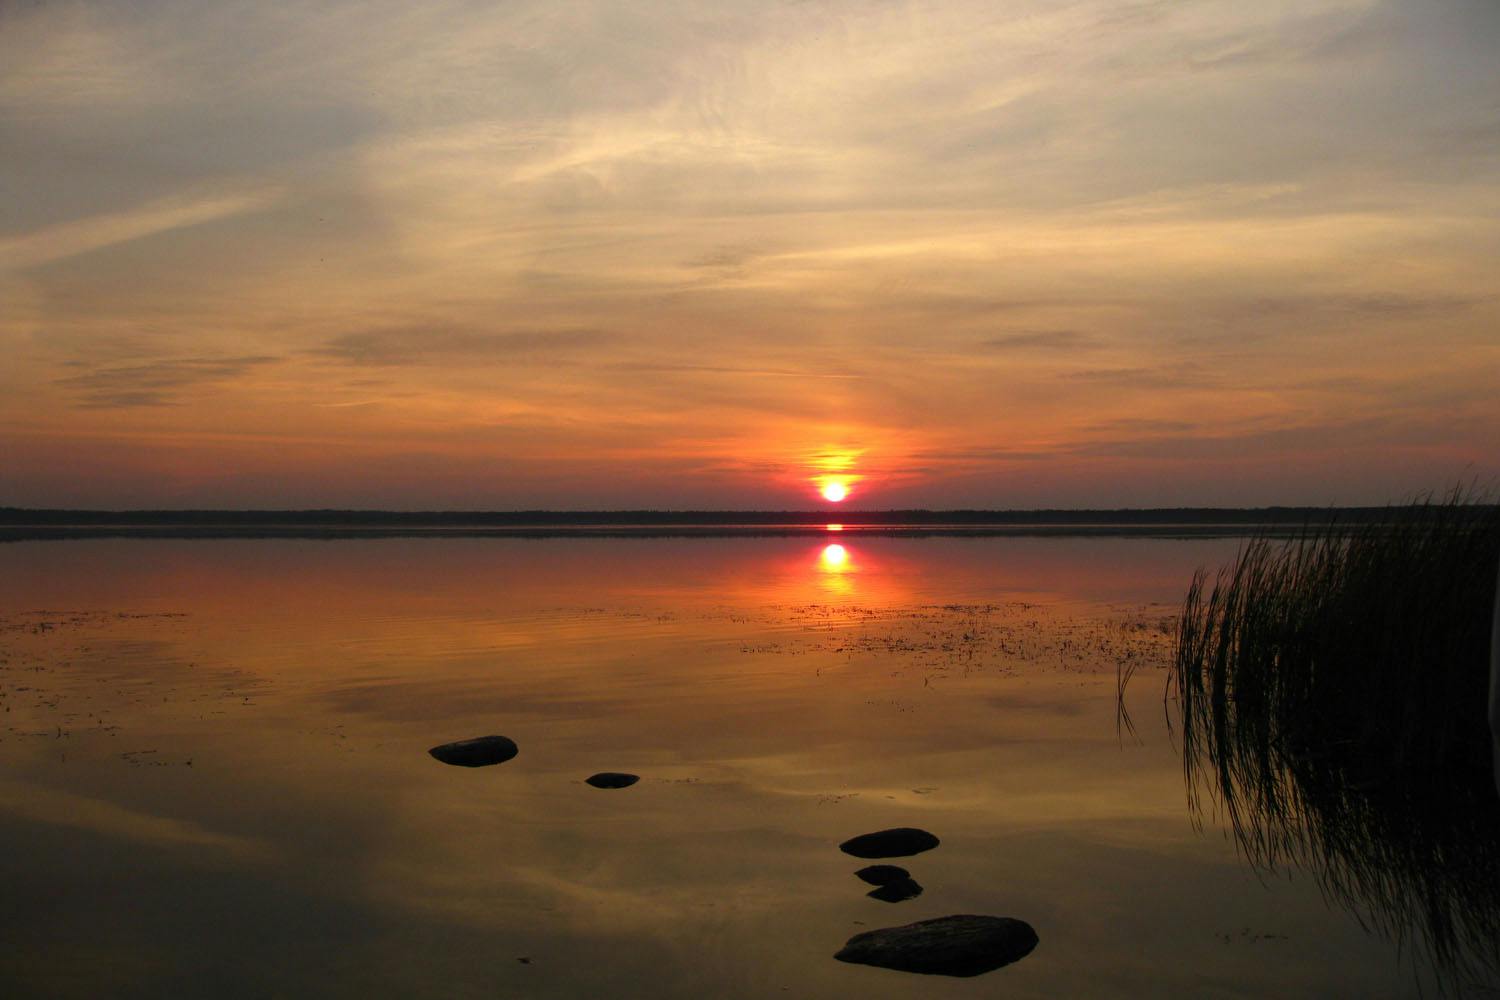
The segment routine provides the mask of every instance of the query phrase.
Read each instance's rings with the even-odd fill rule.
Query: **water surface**
[[[1193,569],[1231,558],[1236,539],[870,537],[828,532],[826,537],[141,540],[25,541],[0,547],[0,866],[4,873],[0,978],[11,996],[703,997],[1414,996],[1412,964],[1298,872],[1258,876],[1217,826],[1194,827],[1160,697],[1172,615]],[[958,912],[1022,917],[1041,937],[1030,957],[974,981],[924,977],[834,962],[830,956],[858,931]],[[903,862],[925,891],[895,905],[868,898],[840,841],[895,825],[922,827],[941,837],[941,847]],[[448,768],[426,754],[433,744],[495,732],[516,740],[520,755],[494,768]],[[1122,662],[1139,665],[1130,700],[1135,739],[1116,729],[1116,671]],[[582,781],[599,770],[640,774],[633,788],[598,791]]]

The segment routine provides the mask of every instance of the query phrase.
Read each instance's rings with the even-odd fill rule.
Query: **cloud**
[[[521,358],[554,358],[559,354],[599,347],[615,339],[614,335],[598,330],[526,331],[491,333],[418,326],[344,334],[329,340],[311,353],[355,365],[370,366],[417,365],[456,362],[514,361]]]
[[[1222,384],[1222,378],[1202,365],[1195,363],[1185,363],[1181,365],[1083,370],[1065,373],[1059,377],[1069,380],[1091,384],[1110,385],[1132,388],[1151,388],[1164,389],[1209,387]]]
[[[679,373],[690,374],[719,374],[770,377],[849,380],[862,379],[867,376],[855,373],[822,371],[810,368],[799,369],[791,368],[757,368],[703,365],[654,363],[630,363],[626,362],[608,366],[613,370],[636,372],[649,372],[669,374]]]
[[[243,214],[268,207],[279,197],[278,189],[266,185],[250,190],[203,196],[176,196],[118,212],[104,213],[45,227],[17,236],[0,239],[0,267],[31,267],[169,231]]]
[[[83,408],[100,409],[176,405],[180,396],[192,389],[236,379],[259,367],[279,361],[279,357],[258,355],[226,358],[187,358],[155,361],[139,364],[93,368],[85,373],[55,380],[61,385],[77,393]]]
[[[1335,295],[1313,294],[1298,296],[1269,296],[1249,300],[1244,306],[1245,311],[1260,315],[1284,315],[1301,313],[1344,314],[1374,318],[1390,318],[1423,317],[1435,313],[1456,311],[1493,301],[1498,297],[1491,295],[1368,293]]]
[[[921,462],[934,463],[929,467],[903,466],[902,472],[920,471],[925,472],[940,471],[942,466],[952,464],[988,465],[1018,461],[1045,461],[1057,459],[1061,449],[1054,446],[1039,448],[1025,448],[974,446],[913,452],[909,457],[912,463]]]
[[[1184,463],[1204,461],[1240,461],[1252,459],[1289,460],[1302,456],[1362,451],[1391,454],[1402,448],[1441,447],[1467,449],[1475,431],[1485,427],[1482,418],[1455,414],[1433,417],[1416,412],[1391,415],[1383,414],[1345,419],[1299,420],[1288,425],[1141,438],[1123,438],[1081,443],[1070,450],[1079,456],[1143,459]]]
[[[685,262],[685,266],[692,268],[736,269],[753,259],[762,255],[762,251],[743,245],[721,245]]]
[[[1098,339],[1075,330],[1039,330],[1002,335],[982,341],[981,346],[994,350],[1087,350],[1100,346]]]
[[[757,248],[741,244],[726,244],[713,247],[707,251],[683,261],[682,267],[701,272],[711,279],[735,279],[745,277],[751,264],[765,257],[767,252]]]
[[[25,4],[0,17],[0,141],[15,168],[0,254],[0,426],[106,441],[123,434],[345,440],[349,475],[334,485],[313,463],[273,487],[320,501],[331,489],[424,503],[435,477],[392,478],[386,456],[429,447],[438,456],[544,454],[554,464],[491,484],[492,503],[572,501],[558,470],[629,450],[632,476],[595,477],[600,497],[663,503],[692,486],[675,471],[713,461],[723,450],[790,464],[822,441],[870,443],[870,462],[951,449],[962,469],[1066,451],[1081,439],[1139,439],[1302,420],[1316,437],[1325,413],[1443,413],[1494,385],[1492,261],[1497,238],[1497,16],[1493,1],[1312,0],[1295,6],[1194,2],[725,3],[685,18],[679,4],[330,1],[311,15],[261,6],[234,12],[171,0],[163,5]],[[710,486],[779,504],[780,496],[727,474]],[[222,446],[208,441],[182,465],[213,469]],[[1121,467],[1107,470],[1110,488],[1150,478]],[[934,457],[931,502],[940,503],[945,465]],[[93,491],[98,476],[80,464],[74,488]],[[159,488],[159,466],[143,465],[136,483]],[[1495,417],[1467,435],[1493,439]]]
[[[1181,433],[1196,430],[1200,425],[1193,421],[1169,419],[1135,418],[1125,417],[1097,423],[1083,429],[1089,433],[1126,433],[1136,435],[1146,435],[1168,433]]]

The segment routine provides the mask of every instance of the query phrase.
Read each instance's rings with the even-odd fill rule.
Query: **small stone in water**
[[[910,873],[905,869],[895,865],[871,865],[854,872],[857,877],[869,884],[880,886],[886,885],[910,877]]]
[[[498,764],[514,758],[519,751],[515,742],[504,736],[493,735],[453,742],[434,747],[429,750],[431,756],[444,763],[457,766],[476,767]]]
[[[922,895],[923,889],[920,884],[909,878],[904,878],[889,883],[868,893],[868,897],[889,903],[897,903]]]
[[[856,857],[872,859],[880,858],[909,856],[937,847],[941,841],[928,831],[912,828],[894,828],[855,837],[841,844],[840,850]]]
[[[607,789],[616,789],[628,787],[638,782],[639,776],[631,774],[612,772],[600,772],[585,779],[586,783],[596,788]]]

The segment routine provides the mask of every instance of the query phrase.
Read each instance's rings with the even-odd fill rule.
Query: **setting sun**
[[[839,502],[845,499],[848,494],[848,490],[846,486],[841,483],[835,482],[830,482],[822,487],[821,492],[822,496],[827,500],[831,502]]]

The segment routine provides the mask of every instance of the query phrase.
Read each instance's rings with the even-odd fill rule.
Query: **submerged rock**
[[[834,957],[840,961],[915,973],[966,977],[979,975],[1012,963],[1028,955],[1039,941],[1035,930],[1026,922],[1013,918],[967,915],[952,915],[896,927],[879,929],[855,935]]]
[[[893,865],[870,865],[853,873],[863,881],[871,885],[882,886],[910,877],[910,873],[906,869]]]
[[[889,903],[896,903],[917,897],[923,893],[923,887],[912,878],[903,878],[888,883],[868,893],[868,897]]]
[[[600,772],[585,779],[586,783],[596,788],[607,789],[616,789],[628,787],[638,782],[639,777],[633,774],[613,772]]]
[[[430,749],[428,754],[443,763],[457,766],[476,767],[492,765],[507,761],[517,756],[518,748],[515,742],[504,736],[492,735],[444,744]]]
[[[909,856],[937,847],[941,841],[928,831],[912,828],[894,828],[855,837],[839,845],[842,851],[856,857],[873,859],[880,858]]]

